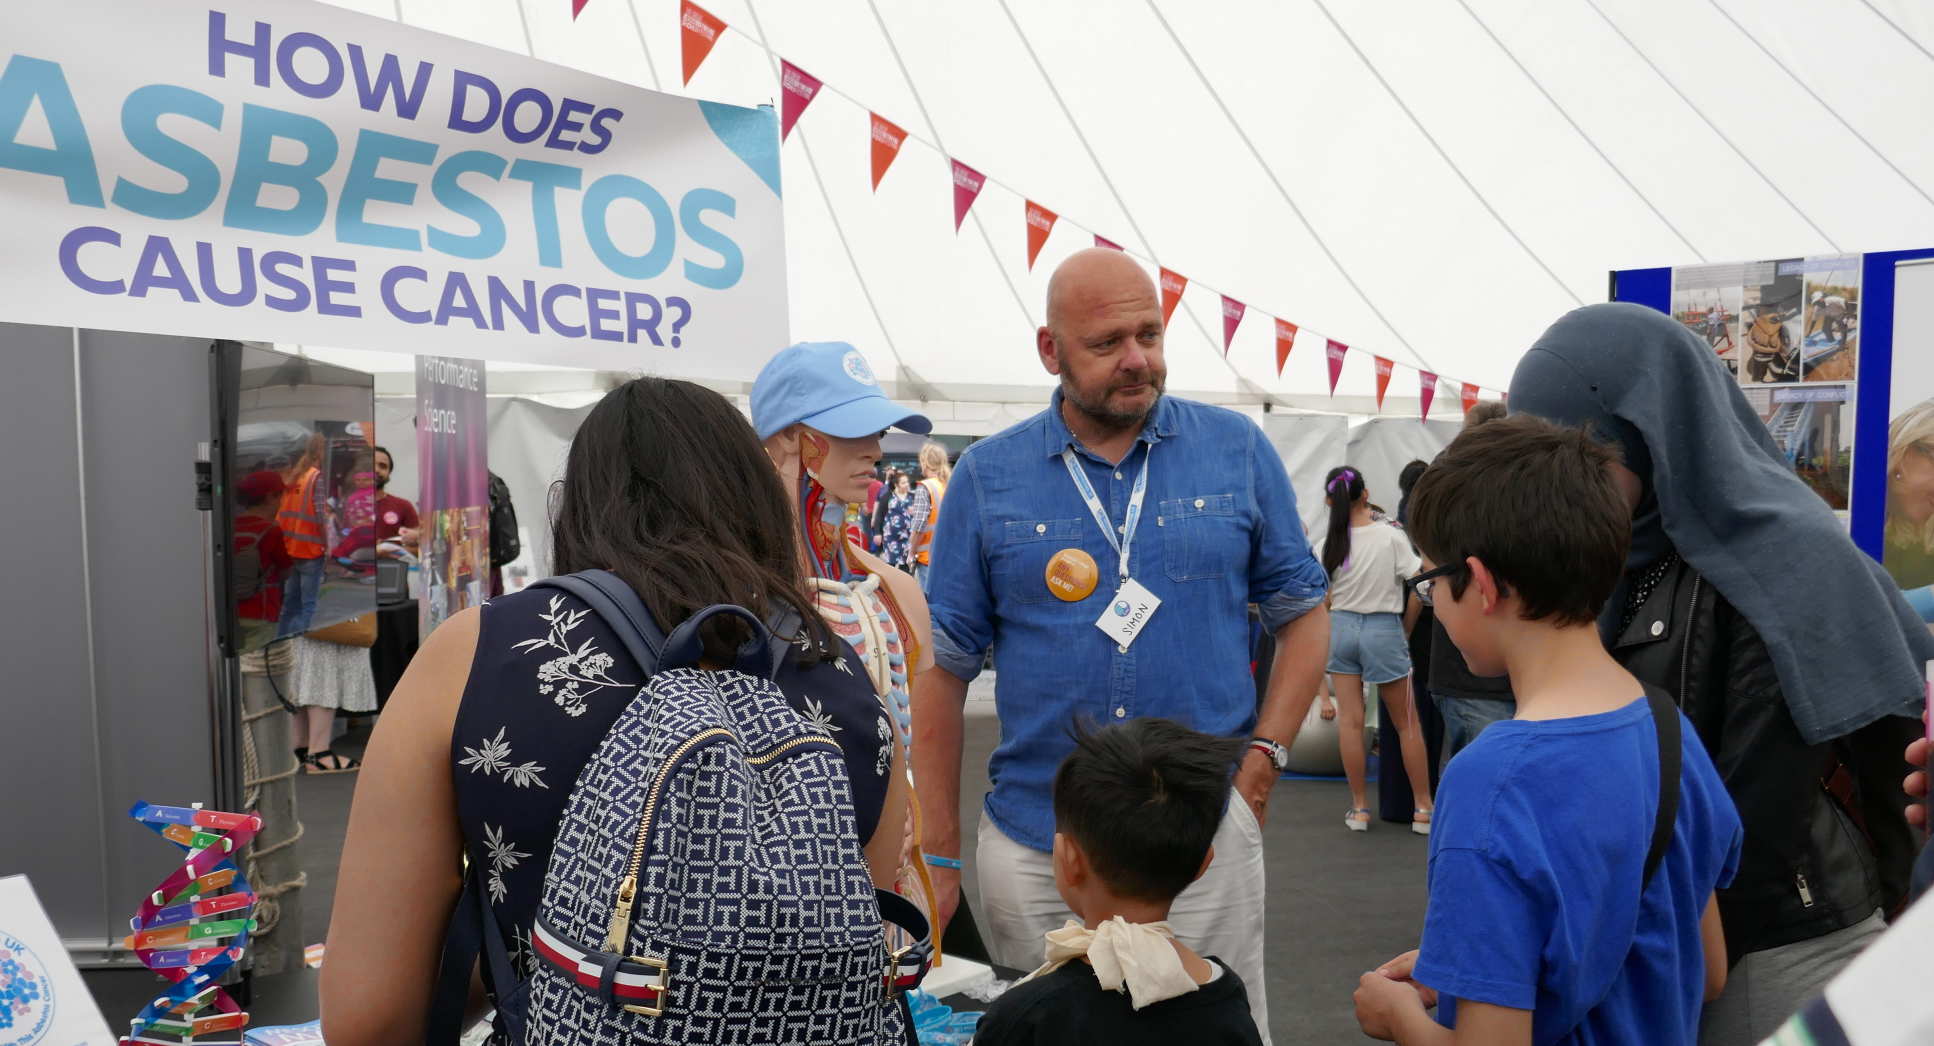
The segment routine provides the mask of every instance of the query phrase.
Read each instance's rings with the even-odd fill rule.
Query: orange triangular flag
[[[1027,201],[1025,212],[1028,247],[1028,266],[1031,271],[1040,251],[1058,218],[1056,213],[1031,201]]]
[[[1276,354],[1278,374],[1280,377],[1293,346],[1298,330],[1298,325],[1285,320],[1277,319],[1275,323]]]
[[[1376,398],[1378,409],[1381,410],[1387,387],[1391,379],[1393,371],[1393,362],[1382,357],[1373,355],[1376,375]]]
[[[1187,278],[1161,267],[1159,275],[1162,303],[1162,312],[1165,327],[1168,323],[1187,285]]]
[[[684,83],[688,84],[700,65],[710,53],[719,36],[726,29],[726,23],[689,0],[683,0],[680,18]]]
[[[906,131],[875,113],[871,115],[871,162],[873,187],[876,191],[884,174],[896,157],[906,137]]]
[[[1461,384],[1461,398],[1463,410],[1466,415],[1479,401],[1480,388],[1474,384],[1466,382]]]

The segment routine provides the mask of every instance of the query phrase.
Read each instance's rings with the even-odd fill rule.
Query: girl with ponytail
[[[1400,529],[1374,518],[1361,471],[1347,465],[1330,470],[1324,483],[1329,518],[1319,557],[1331,580],[1331,649],[1328,667],[1338,707],[1339,745],[1353,803],[1344,821],[1351,831],[1368,831],[1371,821],[1365,784],[1364,681],[1376,686],[1400,738],[1404,766],[1414,797],[1412,832],[1429,835],[1432,809],[1426,753],[1408,682],[1411,670],[1406,634],[1413,621],[1405,613],[1404,579],[1418,572],[1421,561]]]

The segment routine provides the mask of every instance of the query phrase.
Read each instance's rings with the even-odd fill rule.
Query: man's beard
[[[387,483],[388,481],[387,477],[378,476],[375,483],[375,489],[379,494],[386,492]]]
[[[1106,405],[1107,393],[1098,401],[1090,400],[1077,389],[1068,370],[1064,367],[1061,376],[1061,387],[1064,399],[1082,414],[1106,430],[1120,432],[1139,426],[1144,422],[1162,396],[1165,382],[1150,372],[1144,383],[1154,390],[1155,395],[1146,406],[1126,411],[1111,409]]]

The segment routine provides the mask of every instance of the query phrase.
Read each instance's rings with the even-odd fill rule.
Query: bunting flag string
[[[683,81],[687,85],[713,48],[719,36],[727,28],[727,24],[690,0],[683,0],[680,15]]]
[[[949,156],[956,233],[989,181],[1023,199],[1027,238],[1027,267],[1031,271],[1061,215],[1008,184]],[[780,61],[781,138],[784,142],[814,99],[826,89],[865,109],[861,102],[777,55],[766,43],[740,29],[741,35]],[[725,30],[735,28],[691,0],[681,0],[680,23],[684,81],[688,84]],[[935,152],[945,154],[936,143],[912,134],[877,112],[869,110],[871,177],[875,192],[909,137],[915,137]],[[1169,324],[1191,281],[1149,257],[1135,256],[1157,266],[1164,325]],[[1233,338],[1249,306],[1207,285],[1198,285],[1221,297],[1225,359],[1233,349]],[[1281,377],[1302,326],[1275,316],[1274,331],[1277,376]],[[1350,345],[1324,336],[1331,396],[1335,393]],[[1374,354],[1377,408],[1381,410],[1396,362]],[[1420,415],[1426,421],[1439,381],[1439,375],[1419,369]],[[1443,379],[1459,386],[1465,412],[1475,405],[1483,390],[1477,384]],[[1094,246],[1130,253],[1118,242],[1092,232]],[[574,19],[589,0],[572,0]]]
[[[1162,266],[1159,270],[1159,284],[1162,301],[1162,314],[1165,327],[1169,324],[1173,313],[1188,283],[1187,278]]]
[[[1224,336],[1224,352],[1225,358],[1232,344],[1233,338],[1246,310],[1244,304],[1226,295],[1221,295]]]
[[[985,178],[979,172],[956,159],[950,159],[954,192],[954,205],[956,232],[960,230],[965,218],[985,184]]]
[[[883,176],[898,154],[907,136],[906,132],[897,125],[875,113],[871,113],[871,169],[873,190],[877,190]]]
[[[1040,252],[1059,217],[1056,213],[1028,199],[1025,203],[1025,218],[1027,229],[1028,267],[1031,271]]]
[[[781,59],[781,137],[783,142],[807,107],[816,96],[823,85],[818,79],[805,72],[790,62]]]
[[[1299,329],[1297,324],[1279,318],[1275,320],[1276,366],[1277,373],[1280,378]]]

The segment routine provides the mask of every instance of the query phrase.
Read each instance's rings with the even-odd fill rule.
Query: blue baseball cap
[[[933,425],[927,416],[901,408],[886,397],[864,356],[852,345],[842,342],[799,342],[780,351],[761,370],[751,392],[752,421],[761,440],[765,440],[796,422],[837,438],[857,438],[874,435],[894,426],[921,436],[930,433]]]

